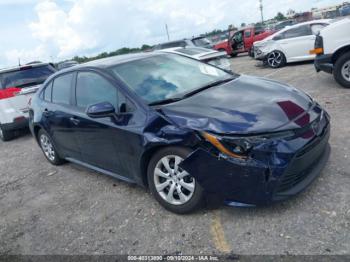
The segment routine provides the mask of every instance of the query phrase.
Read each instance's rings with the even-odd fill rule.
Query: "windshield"
[[[55,72],[55,71],[51,66],[47,65],[44,66],[34,67],[29,66],[27,67],[20,68],[16,71],[4,72],[6,73],[0,73],[0,89],[3,89],[11,87],[21,87],[32,84],[40,84],[44,82],[48,76],[49,76]]]
[[[112,71],[143,99],[149,103],[179,97],[194,91],[212,83],[233,77],[231,75],[217,68],[195,60],[178,55],[172,54],[162,54],[158,55],[118,65],[112,68]]]

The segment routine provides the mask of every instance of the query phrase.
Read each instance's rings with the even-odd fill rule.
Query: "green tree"
[[[286,18],[283,13],[279,12],[278,12],[274,19],[278,21],[282,21],[287,19]]]

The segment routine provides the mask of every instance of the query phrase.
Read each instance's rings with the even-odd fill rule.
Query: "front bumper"
[[[182,162],[181,167],[193,175],[198,183],[210,194],[214,194],[221,197],[228,205],[252,205],[256,206],[267,205],[273,202],[284,200],[296,195],[307,188],[317,177],[326,164],[330,154],[330,147],[328,143],[330,132],[330,127],[328,117],[318,134],[308,138],[304,135],[289,141],[283,140],[272,141],[270,145],[265,145],[251,153],[255,155],[247,160],[243,160],[230,158],[224,159],[211,154],[203,149],[198,149]],[[271,150],[266,150],[270,147]]]
[[[332,55],[319,55],[317,56],[316,56],[314,64],[317,72],[323,71],[332,74],[333,72],[333,68],[334,66],[332,62]]]
[[[267,53],[263,51],[258,47],[254,47],[254,58],[257,60],[265,60],[268,54],[269,53]]]

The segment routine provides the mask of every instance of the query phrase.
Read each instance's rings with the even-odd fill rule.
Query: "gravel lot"
[[[266,208],[232,208],[224,206],[205,208],[191,215],[180,216],[167,212],[157,204],[145,189],[130,185],[72,164],[56,167],[50,165],[30,135],[25,134],[8,143],[0,143],[0,254],[221,254],[225,253],[242,254],[350,254],[350,125],[349,120],[350,90],[343,89],[335,83],[332,76],[324,73],[316,74],[312,62],[292,65],[276,70],[261,67],[257,62],[246,56],[241,56],[231,60],[234,70],[240,73],[263,76],[288,83],[308,92],[326,108],[332,117],[332,131],[331,140],[332,152],[330,160],[320,177],[306,192],[289,201]]]

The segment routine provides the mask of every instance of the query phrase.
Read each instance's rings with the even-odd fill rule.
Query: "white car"
[[[328,27],[321,30],[319,35],[316,38],[315,45],[314,49],[309,52],[313,54],[317,54],[315,61],[315,67],[317,72],[322,71],[329,73],[334,75],[335,80],[341,85],[346,88],[350,88],[350,18],[346,18],[333,23]]]
[[[181,48],[183,47],[178,47],[176,48],[172,48],[160,50],[160,52],[174,53],[192,58],[215,66],[225,70],[228,71],[232,71],[230,62],[228,58],[227,57],[227,53],[209,49],[197,47],[189,47]]]
[[[0,70],[0,139],[4,141],[10,140],[18,129],[20,129],[28,127],[28,111],[29,113],[28,104],[30,99],[47,77],[57,71],[51,64],[45,63],[36,63],[28,65],[19,66],[12,68]]]
[[[253,47],[255,59],[264,61],[270,68],[279,68],[284,66],[288,63],[312,60],[315,60],[315,55],[308,52],[313,48],[316,37],[320,30],[329,25],[331,20],[327,19],[315,20],[302,23],[287,27],[280,31],[268,37],[261,41],[255,42]]]

